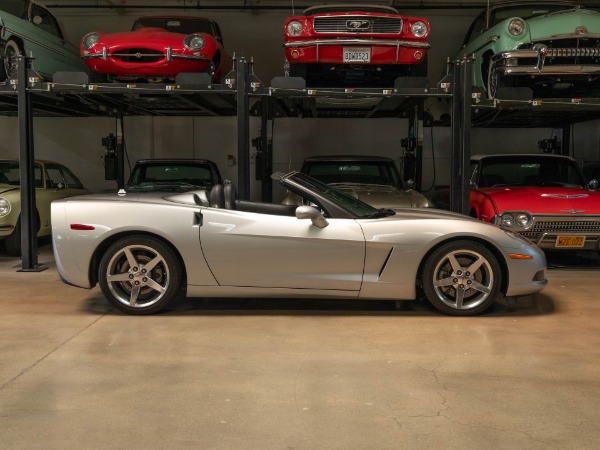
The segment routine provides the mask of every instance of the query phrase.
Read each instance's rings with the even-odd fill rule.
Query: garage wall
[[[86,33],[93,30],[119,31],[128,29],[137,15],[168,14],[190,14],[211,16],[221,24],[227,49],[255,62],[255,74],[268,85],[273,77],[281,75],[284,58],[282,48],[282,24],[288,14],[284,12],[252,12],[235,11],[219,12],[131,10],[117,13],[90,9],[84,12],[55,9],[55,13],[62,22],[71,41],[76,42]],[[400,140],[408,135],[407,121],[403,119],[284,119],[274,120],[274,170],[297,169],[305,157],[316,154],[370,154],[392,157],[402,166]],[[166,157],[200,157],[214,160],[219,166],[224,177],[237,182],[237,165],[231,165],[227,155],[237,156],[237,119],[233,117],[125,117],[126,146],[131,165],[139,158]],[[110,118],[35,118],[34,122],[36,157],[60,161],[69,166],[89,188],[96,191],[115,187],[115,183],[104,179],[102,138],[116,131],[116,121]],[[456,53],[476,11],[425,11],[432,25],[429,71],[430,84],[434,85],[444,75],[446,58]],[[552,137],[554,129],[472,129],[472,153],[481,153],[537,151],[537,141]],[[449,183],[451,132],[449,128],[425,128],[423,137],[424,153],[423,189]],[[600,137],[598,122],[576,125],[573,133],[574,155],[579,159],[599,159]],[[18,131],[16,118],[0,117],[0,132],[3,137],[0,149],[0,157],[18,157]],[[446,103],[435,100],[427,101],[426,110],[436,118],[448,111]],[[260,120],[252,117],[250,138],[258,137]],[[252,199],[260,197],[260,183],[253,181],[251,188]],[[251,148],[251,179],[254,180],[254,149]],[[424,15],[424,11],[405,11],[418,16]],[[282,193],[275,189],[275,200]]]

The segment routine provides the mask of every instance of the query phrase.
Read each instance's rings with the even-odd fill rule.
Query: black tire
[[[305,79],[305,81],[307,80],[307,76],[308,72],[307,68],[307,64],[303,63],[297,63],[295,64],[290,64],[290,70],[289,68],[290,76],[291,77],[300,77]]]
[[[5,238],[4,242],[6,253],[10,256],[17,256],[17,257],[22,255],[21,236],[21,217],[19,216],[16,223],[13,233]],[[36,238],[40,230],[40,221],[39,214],[36,210],[36,217],[35,215],[36,224],[35,222]]]
[[[16,73],[17,69],[17,57],[22,55],[22,51],[19,45],[13,40],[9,39],[6,43],[3,50],[2,55],[2,67],[0,71],[0,81],[5,81],[11,77]]]
[[[16,257],[21,256],[21,230],[20,219],[19,219],[13,232],[8,236],[4,240],[4,244],[6,252],[9,256],[14,256]]]
[[[451,315],[466,316],[479,314],[489,308],[494,301],[499,291],[501,282],[501,271],[498,261],[491,251],[481,244],[469,241],[454,241],[443,245],[434,250],[426,259],[423,268],[421,281],[424,293],[428,300],[436,309]]]
[[[131,236],[122,239],[111,245],[101,259],[98,277],[103,294],[114,307],[129,314],[150,314],[161,310],[173,300],[180,290],[182,282],[182,267],[173,249],[157,239],[145,236]]]

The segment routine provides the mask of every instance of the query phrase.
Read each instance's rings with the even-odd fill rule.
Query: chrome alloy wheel
[[[478,243],[466,241],[456,241],[444,245],[434,251],[428,258],[425,264],[422,281],[423,289],[430,303],[438,309],[449,314],[460,315],[470,315],[482,312],[492,304],[499,291],[500,285],[501,271],[496,258],[490,250]]]
[[[132,236],[121,239],[110,246],[102,258],[99,268],[99,282],[104,294],[113,306],[125,312],[135,314],[147,314],[155,312],[166,306],[179,292],[182,282],[182,267],[178,257],[170,245],[153,237],[145,236]]]
[[[131,245],[124,248],[113,256],[108,265],[106,276],[109,288],[115,297],[121,302],[131,307],[148,307],[158,302],[164,295],[169,286],[170,275],[168,266],[165,262],[164,257],[148,246],[135,246]]]
[[[468,309],[476,307],[486,300],[491,293],[494,285],[494,277],[490,264],[482,255],[471,251],[462,250],[451,252],[442,260],[437,265],[434,272],[436,276],[433,282],[438,298],[444,303],[451,307],[458,309]]]

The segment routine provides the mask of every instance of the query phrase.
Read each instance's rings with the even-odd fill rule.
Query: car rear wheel
[[[124,312],[132,314],[150,314],[158,311],[170,303],[180,290],[182,281],[182,267],[174,251],[168,246],[157,239],[145,236],[131,236],[120,240],[111,245],[102,258],[99,269],[99,279],[102,292],[113,306]]]
[[[3,61],[2,68],[0,71],[0,81],[5,81],[12,76],[17,72],[18,61],[17,60],[18,56],[22,55],[22,52],[17,43],[13,40],[8,40],[5,45],[2,57]]]
[[[501,279],[501,273],[499,264],[493,253],[484,246],[475,242],[465,241],[455,241],[443,245],[432,252],[426,259],[422,273],[422,285],[425,295],[430,303],[439,310],[447,314],[464,316],[479,314],[490,307],[499,291]]]

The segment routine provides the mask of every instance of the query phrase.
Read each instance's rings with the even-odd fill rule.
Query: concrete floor
[[[126,316],[111,309],[97,288],[89,291],[62,284],[57,274],[49,245],[41,246],[39,261],[50,268],[42,273],[18,273],[19,260],[0,254],[1,318],[0,329],[0,447],[4,449],[88,449],[113,448],[142,449],[422,449],[447,448],[474,449],[592,449],[600,446],[600,304],[598,270],[550,270],[548,288],[511,308],[499,305],[486,315],[470,318],[457,318],[440,315],[423,303],[410,303],[398,311],[391,302],[365,302],[273,300],[182,300],[164,314],[141,317]]]

